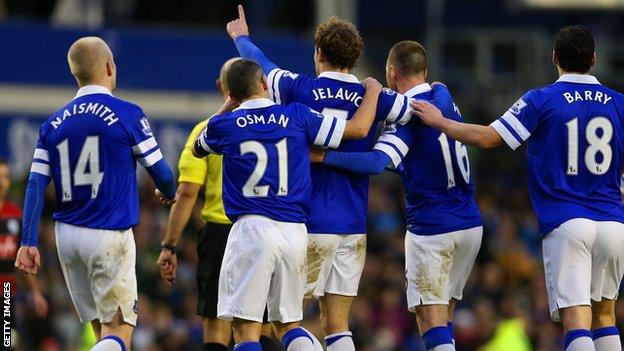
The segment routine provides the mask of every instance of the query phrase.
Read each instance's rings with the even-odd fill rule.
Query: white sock
[[[328,351],[355,351],[355,348],[352,337],[352,333],[349,331],[345,331],[347,332],[342,332],[329,335],[325,337],[326,346]]]
[[[315,350],[314,345],[312,341],[306,337],[299,337],[290,342],[287,348],[287,351],[313,351]]]
[[[455,351],[455,345],[453,344],[442,344],[440,345],[439,345],[428,351]]]
[[[309,335],[313,342],[314,346],[314,351],[324,351],[323,345],[321,343],[312,333],[303,327],[301,326],[300,328],[309,334]]]
[[[99,342],[90,349],[90,351],[125,351],[125,347],[123,345],[123,341],[120,340],[122,339],[116,340],[119,338],[105,337]]]
[[[592,339],[587,336],[583,336],[585,337],[579,337],[573,340],[567,347],[565,351],[595,351],[594,343]]]
[[[608,335],[610,336],[605,336],[594,340],[594,343],[596,351],[621,351],[622,349],[619,335]]]

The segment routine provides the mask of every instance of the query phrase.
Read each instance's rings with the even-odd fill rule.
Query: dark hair
[[[230,95],[236,100],[239,101],[245,100],[251,96],[260,92],[260,85],[263,75],[262,68],[254,61],[241,59],[232,63],[226,74],[226,85],[228,86]]]
[[[594,64],[594,59],[595,45],[593,37],[586,27],[579,25],[563,27],[556,35],[554,50],[560,68],[568,72],[583,73],[587,73]]]
[[[334,67],[344,69],[350,69],[356,66],[360,55],[364,46],[363,41],[355,25],[348,21],[333,16],[317,27],[314,40],[315,47],[320,49],[325,59]]]
[[[5,158],[1,157],[0,158],[0,166],[3,165],[9,166],[9,164],[7,160]]]
[[[411,76],[423,72],[427,69],[427,55],[423,46],[419,43],[415,41],[401,41],[393,46],[390,50],[388,57],[388,62],[394,66],[403,76]]]

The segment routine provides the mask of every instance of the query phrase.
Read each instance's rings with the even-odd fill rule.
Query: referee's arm
[[[192,154],[192,149],[194,141],[205,127],[206,123],[202,122],[197,125],[190,134],[180,157],[179,166],[179,170],[180,174],[178,187],[176,193],[177,202],[171,207],[164,239],[162,245],[161,253],[158,259],[158,264],[160,268],[162,278],[169,283],[175,282],[177,263],[176,249],[182,233],[188,222],[191,215],[200,190],[205,181],[207,172],[207,163],[205,159],[201,159],[195,158]]]

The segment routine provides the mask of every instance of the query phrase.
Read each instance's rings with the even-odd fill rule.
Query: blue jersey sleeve
[[[218,121],[219,115],[214,116],[210,117],[206,126],[202,132],[198,137],[196,145],[202,149],[207,154],[222,154],[223,134],[218,125]]]
[[[267,76],[268,91],[271,99],[278,104],[284,105],[296,101],[295,97],[302,83],[310,79],[308,76],[295,73],[275,67]]]
[[[391,161],[390,157],[386,153],[379,150],[375,150],[368,152],[348,152],[328,151],[325,155],[323,164],[346,170],[351,172],[365,174],[380,174]]]
[[[50,159],[48,150],[45,144],[45,138],[46,122],[40,128],[39,136],[34,154],[29,177],[26,187],[22,231],[21,246],[36,246],[38,241],[38,232],[40,219],[44,204],[45,191],[51,179],[50,166]]]
[[[322,114],[304,105],[296,103],[297,115],[303,126],[303,127],[307,134],[309,142],[318,146],[330,148],[336,148],[340,145],[346,126],[346,120]]]
[[[409,126],[394,124],[386,126],[373,148],[374,150],[378,150],[389,156],[391,162],[387,167],[391,169],[400,169],[402,160],[407,154],[414,140],[414,137]]]
[[[458,107],[454,103],[452,99],[451,95],[448,89],[445,85],[441,84],[434,84],[432,87],[432,94],[430,102],[439,109],[445,117],[450,118],[457,119],[461,114]]]
[[[536,129],[539,121],[539,115],[535,106],[535,91],[531,90],[517,101],[498,119],[491,124],[491,125],[508,145],[513,150],[517,149],[520,145],[530,137],[532,132]]]
[[[249,36],[240,36],[235,39],[235,44],[240,55],[244,59],[252,60],[258,63],[262,68],[266,76],[270,74],[269,73],[278,67],[266,57],[264,53],[250,40]]]
[[[403,125],[409,122],[412,116],[412,111],[409,105],[409,99],[405,96],[394,91],[388,88],[384,88],[380,94],[378,100],[376,119],[379,121],[384,120],[389,123],[397,123]]]
[[[126,129],[129,134],[132,147],[132,151],[135,158],[148,172],[158,188],[167,198],[175,198],[175,183],[172,170],[166,162],[151,129],[149,122],[142,110],[138,109],[133,117],[128,119],[128,123],[126,123]]]

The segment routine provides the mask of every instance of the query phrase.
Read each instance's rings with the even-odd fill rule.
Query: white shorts
[[[217,312],[217,318],[228,320],[236,318],[252,321],[262,322],[265,307],[268,308],[268,320],[286,323],[302,320],[302,301],[305,289],[305,262],[307,242],[307,231],[304,224],[281,222],[257,215],[247,215],[239,218],[233,225],[228,238],[220,273]]]
[[[136,326],[138,307],[137,279],[135,270],[136,252],[135,244],[132,230],[103,230],[76,226],[56,221],[55,227],[57,249],[64,277],[73,302],[82,323],[97,320],[102,323],[109,323],[119,308],[121,310],[123,321],[131,325]]]
[[[483,226],[443,234],[431,235],[417,235],[407,231],[405,241],[407,292],[408,309],[414,313],[416,306],[440,304],[448,306],[450,299],[461,300],[463,295],[463,289],[471,273],[473,266],[481,245]]]
[[[543,251],[544,266],[551,318],[555,321],[560,321],[559,309],[568,307],[584,305],[591,305],[591,300],[598,301],[605,299],[617,299],[618,289],[624,273],[624,223],[605,221],[600,222],[582,218],[576,218],[567,221],[545,236],[542,243]]]
[[[325,295],[325,293],[347,296],[356,296],[366,257],[366,234],[313,234],[308,236],[309,240],[307,254],[307,273],[306,300],[314,297],[318,298]]]

